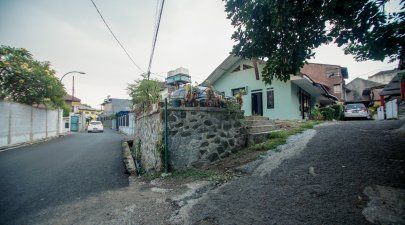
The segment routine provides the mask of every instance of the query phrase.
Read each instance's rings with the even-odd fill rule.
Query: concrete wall
[[[168,114],[168,121],[169,133],[168,137],[169,159],[169,166],[173,169],[180,169],[195,166],[202,166],[222,158],[228,157],[231,153],[236,151],[246,144],[246,128],[244,124],[244,119],[242,111],[231,113],[226,109],[203,107],[181,107],[177,108],[170,108]],[[163,110],[161,109],[145,116],[137,117],[136,124],[134,145],[141,141],[141,163],[143,168],[147,171],[159,171],[163,169],[163,152],[162,150],[164,130],[164,121]]]
[[[62,123],[61,123],[63,114],[62,110],[51,110],[35,108],[30,106],[17,103],[13,103],[0,101],[0,147],[26,142],[28,142],[44,138],[56,136],[59,134],[62,129]]]
[[[114,98],[110,99],[110,102],[104,104],[104,110],[103,110],[106,115],[112,115],[117,113],[121,111],[130,111],[132,107],[132,103],[131,100],[125,99],[117,99]]]
[[[379,73],[375,75],[368,77],[368,81],[369,80],[383,84],[388,84],[395,76],[399,71],[395,70],[390,70],[392,71],[386,71],[386,73]]]

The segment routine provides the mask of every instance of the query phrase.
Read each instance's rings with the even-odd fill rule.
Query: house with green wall
[[[230,55],[213,71],[203,83],[212,85],[217,91],[221,92],[226,96],[234,96],[237,92],[242,90],[244,92],[242,110],[244,110],[245,116],[259,115],[275,119],[291,120],[296,119],[305,119],[309,117],[312,108],[321,101],[328,101],[332,103],[338,99],[335,96],[331,95],[323,85],[315,82],[308,75],[301,73],[295,75],[291,75],[291,79],[286,82],[275,80],[272,81],[271,85],[266,85],[262,79],[261,72],[266,62],[259,60],[247,60],[231,55]]]

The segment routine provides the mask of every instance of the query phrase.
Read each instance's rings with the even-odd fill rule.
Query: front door
[[[71,116],[71,131],[73,131],[77,132],[78,130],[79,120],[79,116]]]
[[[304,91],[302,89],[300,92],[300,97],[299,101],[300,105],[301,117],[303,119],[308,118],[309,115],[311,110],[310,103],[311,102],[310,95]]]
[[[252,115],[258,115],[263,116],[263,105],[262,96],[262,92],[256,92],[251,94],[252,106]]]

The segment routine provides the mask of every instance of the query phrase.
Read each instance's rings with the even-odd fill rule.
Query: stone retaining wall
[[[170,164],[174,169],[178,169],[193,166],[201,166],[222,158],[228,157],[232,151],[233,153],[246,144],[246,130],[243,119],[243,112],[233,113],[229,113],[226,109],[222,109],[206,107],[194,108],[183,107],[181,108],[171,108],[168,119],[170,132],[169,139],[169,153]]]
[[[180,107],[176,108],[169,108],[168,115],[168,121],[169,133],[168,137],[169,157],[169,164],[172,169],[180,169],[195,166],[199,167],[222,158],[228,157],[231,153],[236,151],[246,145],[246,128],[242,111],[232,113],[225,109],[205,107]],[[162,142],[164,127],[163,109],[159,110],[146,116],[138,117],[136,124],[135,145],[137,140],[141,140],[141,160],[143,167],[146,171],[155,170],[162,170],[163,161],[162,151],[157,148]]]
[[[135,132],[135,136],[133,146],[137,149],[139,141],[140,143],[140,153],[141,159],[135,159],[141,162],[142,168],[146,171],[161,171],[163,168],[162,156],[159,152],[156,146],[159,141],[161,142],[162,136],[163,126],[164,122],[161,115],[163,110],[158,110],[142,116],[136,118]]]

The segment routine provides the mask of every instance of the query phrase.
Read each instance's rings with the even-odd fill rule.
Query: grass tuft
[[[218,174],[216,172],[208,170],[194,169],[186,169],[182,170],[178,170],[173,172],[172,175],[173,178],[182,178],[203,179],[212,178],[210,177],[218,176]]]
[[[309,122],[304,124],[299,127],[286,130],[272,132],[270,136],[270,139],[263,143],[256,144],[248,148],[249,150],[258,151],[264,151],[271,150],[278,151],[277,148],[280,144],[281,145],[285,144],[288,137],[296,134],[301,133],[308,129],[313,129],[315,125],[319,124],[321,122],[316,121],[314,122]]]

